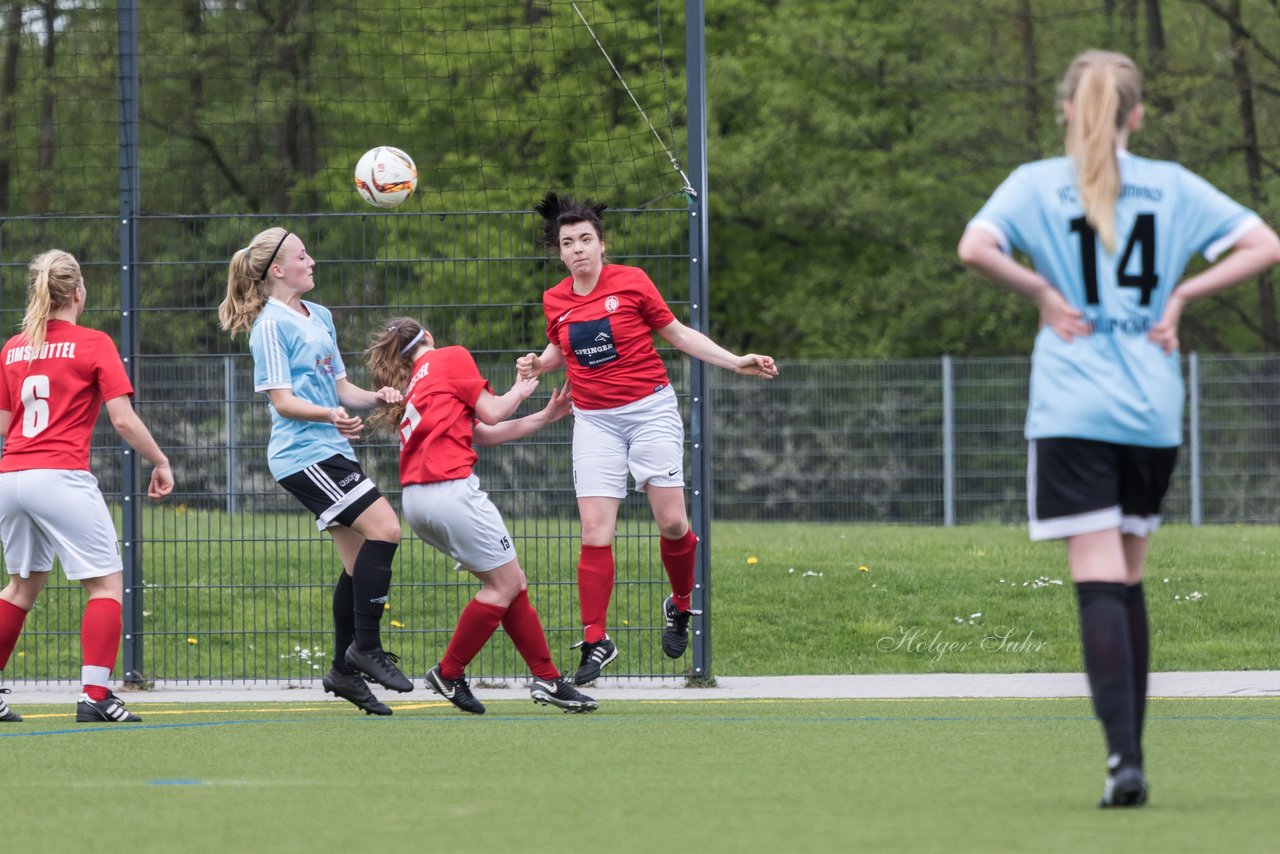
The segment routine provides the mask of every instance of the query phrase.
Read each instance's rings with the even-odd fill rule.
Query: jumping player
[[[1137,157],[1126,150],[1127,138],[1143,121],[1140,72],[1131,59],[1116,52],[1088,51],[1071,62],[1060,88],[1068,155],[1022,165],[1007,178],[968,225],[958,247],[961,260],[981,276],[1028,299],[1038,307],[1041,325],[1034,347],[1026,436],[1029,441],[1028,504],[1031,539],[1065,539],[1071,575],[1077,591],[1084,664],[1109,753],[1101,807],[1138,806],[1147,800],[1142,745],[1150,639],[1141,577],[1150,536],[1160,524],[1160,510],[1180,445],[1184,390],[1178,355],[1178,323],[1185,305],[1257,274],[1280,261],[1280,239],[1259,218],[1180,165]],[[1180,282],[1186,261],[1198,252],[1215,264]],[[1031,269],[1009,256],[1014,249],[1027,254]]]
[[[92,431],[104,402],[113,428],[135,450],[153,465],[147,495],[155,500],[170,494],[175,484],[169,462],[131,406],[132,387],[116,347],[107,334],[77,325],[88,296],[78,262],[70,253],[53,249],[34,258],[29,267],[28,301],[22,330],[0,349],[0,433],[6,438],[0,462],[0,534],[10,582],[0,593],[0,671],[7,665],[27,616],[47,582],[56,554],[68,579],[79,581],[88,596],[81,626],[83,692],[76,705],[77,722],[139,722],[107,685],[119,651],[122,628],[123,570],[114,523],[89,467]],[[22,718],[0,699],[0,722],[18,722]]]
[[[481,588],[463,611],[442,660],[426,674],[426,685],[463,711],[483,715],[485,707],[472,693],[463,671],[501,624],[533,674],[530,690],[533,701],[575,713],[595,711],[597,701],[581,693],[554,667],[539,616],[528,598],[526,579],[501,515],[480,486],[472,467],[477,459],[472,443],[489,447],[529,435],[569,414],[569,392],[554,392],[544,410],[518,419],[506,420],[537,387],[537,379],[518,380],[506,394],[496,397],[465,347],[452,346],[436,349],[431,334],[411,318],[394,318],[366,353],[374,380],[386,386],[407,387],[404,402],[383,409],[370,420],[399,430],[401,447],[400,466],[404,515],[417,536],[454,558],[481,582]]]
[[[737,356],[677,320],[643,269],[608,262],[602,219],[606,206],[547,193],[536,208],[544,221],[539,243],[558,252],[570,275],[542,295],[549,343],[541,354],[529,353],[516,361],[520,376],[528,378],[565,367],[573,390],[573,470],[582,531],[578,579],[583,636],[580,665],[572,680],[579,686],[594,681],[619,652],[607,633],[606,618],[614,582],[615,565],[612,547],[618,511],[626,492],[628,472],[637,490],[646,494],[660,534],[660,554],[672,591],[663,604],[663,652],[678,659],[687,649],[687,628],[691,616],[697,538],[689,526],[684,497],[684,433],[674,391],[652,340],[655,333],[687,355],[740,374],[771,378],[779,373],[772,357],[753,354]]]
[[[255,391],[268,394],[272,424],[268,449],[268,467],[279,484],[315,515],[317,527],[332,537],[343,566],[333,592],[335,651],[331,671],[321,680],[325,691],[346,699],[369,714],[390,715],[393,711],[374,696],[361,673],[392,691],[409,692],[413,686],[396,665],[397,657],[381,648],[380,625],[391,584],[392,564],[401,536],[400,522],[391,506],[361,468],[348,440],[359,437],[364,422],[347,412],[347,407],[367,409],[402,399],[395,387],[368,391],[348,381],[330,312],[323,305],[301,298],[314,288],[313,261],[299,236],[275,226],[258,233],[246,248],[236,251],[229,264],[227,296],[218,308],[221,327],[233,334],[248,331],[253,358]]]

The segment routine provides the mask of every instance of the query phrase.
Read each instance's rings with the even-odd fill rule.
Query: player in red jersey
[[[483,585],[463,611],[442,660],[426,674],[426,686],[466,712],[484,714],[484,706],[474,697],[464,676],[464,669],[501,624],[534,674],[530,688],[533,701],[556,706],[567,712],[589,712],[597,709],[596,701],[580,692],[553,664],[540,620],[528,597],[526,579],[499,511],[480,488],[472,467],[478,458],[472,443],[489,446],[524,437],[568,414],[570,403],[567,390],[554,392],[545,409],[519,419],[506,420],[537,387],[537,379],[518,380],[503,396],[495,396],[489,383],[481,375],[470,353],[462,346],[435,347],[431,334],[411,318],[394,318],[369,349],[368,359],[375,384],[405,390],[404,399],[379,411],[370,421],[399,430],[401,448],[400,463],[404,515],[417,536],[453,557]]]
[[[574,480],[582,528],[582,548],[577,572],[583,628],[581,662],[573,681],[580,685],[593,681],[619,653],[606,631],[606,616],[614,581],[613,541],[619,507],[625,497],[628,472],[648,498],[660,535],[661,557],[671,585],[671,595],[663,604],[663,652],[678,659],[687,647],[692,598],[697,538],[691,531],[685,506],[683,467],[684,443],[683,426],[663,362],[652,343],[654,332],[685,354],[739,374],[771,378],[779,373],[773,358],[755,354],[735,355],[676,319],[648,276],[638,268],[608,263],[602,224],[605,205],[547,194],[536,207],[544,226],[539,242],[548,249],[556,248],[571,275],[543,294],[549,344],[540,355],[531,353],[516,360],[522,378],[566,367],[573,393],[574,428],[573,449]]]
[[[81,626],[83,692],[77,703],[77,722],[130,722],[138,720],[109,689],[108,680],[118,654],[122,628],[123,569],[114,524],[89,467],[91,434],[104,402],[113,427],[132,448],[153,464],[147,495],[156,500],[171,493],[174,483],[170,463],[130,404],[133,389],[115,345],[106,334],[76,325],[85,307],[86,291],[77,259],[62,250],[52,250],[35,257],[29,267],[28,303],[22,331],[8,340],[0,351],[0,433],[6,437],[0,463],[0,535],[10,582],[0,593],[0,671],[5,667],[15,647],[25,619],[46,583],[56,554],[68,579],[79,581],[89,595]],[[17,721],[21,718],[0,699],[0,721]]]

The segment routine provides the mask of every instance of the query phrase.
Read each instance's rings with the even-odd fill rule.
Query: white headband
[[[406,355],[422,340],[426,333],[426,329],[420,329],[416,336],[399,352],[401,356]]]

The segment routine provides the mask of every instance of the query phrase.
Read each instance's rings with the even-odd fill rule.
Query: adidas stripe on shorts
[[[478,477],[473,474],[466,478],[426,484],[412,484],[404,487],[402,495],[403,514],[416,536],[454,558],[465,569],[475,572],[489,572],[517,558],[511,537],[498,510],[479,485]]]
[[[335,455],[279,480],[280,485],[294,496],[315,515],[317,528],[323,530],[340,525],[350,527],[361,513],[382,496],[374,482],[365,475],[358,462],[341,455]]]
[[[673,388],[668,385],[653,394],[632,403],[610,409],[584,410],[574,407],[573,462],[575,492],[578,497],[600,497],[625,498],[628,472],[635,481],[635,491],[642,492],[649,484],[660,487],[683,487],[684,431]]]
[[[9,574],[28,578],[32,572],[50,572],[57,555],[67,579],[76,580],[107,576],[122,571],[118,536],[95,476],[84,470],[30,469],[0,474],[0,541],[3,545],[4,559]]]

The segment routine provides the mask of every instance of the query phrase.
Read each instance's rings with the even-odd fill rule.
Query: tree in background
[[[895,0],[707,0],[712,332],[732,348],[778,352],[789,358],[1020,354],[1036,320],[1029,311],[978,285],[954,260],[954,242],[988,190],[1018,163],[1063,150],[1052,108],[1056,78],[1072,55],[1089,46],[1124,49],[1146,69],[1147,128],[1136,143],[1143,155],[1179,160],[1277,223],[1280,139],[1280,12],[1274,0],[996,0],[980,4]],[[310,0],[154,0],[141,5],[143,203],[149,212],[195,215],[190,224],[158,229],[146,241],[146,258],[159,263],[230,253],[241,227],[196,219],[199,215],[359,211],[349,172],[360,152],[375,144],[399,144],[416,156],[423,175],[414,211],[524,210],[548,186],[609,197],[614,206],[678,206],[669,165],[569,4],[560,0],[459,0],[449,5]],[[112,3],[0,2],[0,215],[113,213],[118,209],[117,44]],[[673,150],[684,152],[683,4],[650,0],[579,0]],[[1272,277],[1196,305],[1184,320],[1184,347],[1223,351],[1280,350],[1280,322]],[[416,250],[429,257],[511,255],[530,242],[526,234],[441,233]],[[384,271],[349,284],[361,301],[428,302],[423,269]],[[175,315],[144,339],[161,352],[186,352],[210,340],[203,321]],[[163,285],[189,289],[192,309],[216,303],[218,280],[177,265]],[[487,283],[492,302],[519,301],[530,269],[513,266]],[[76,235],[88,227],[62,222],[56,232]],[[392,252],[387,243],[359,251]]]

